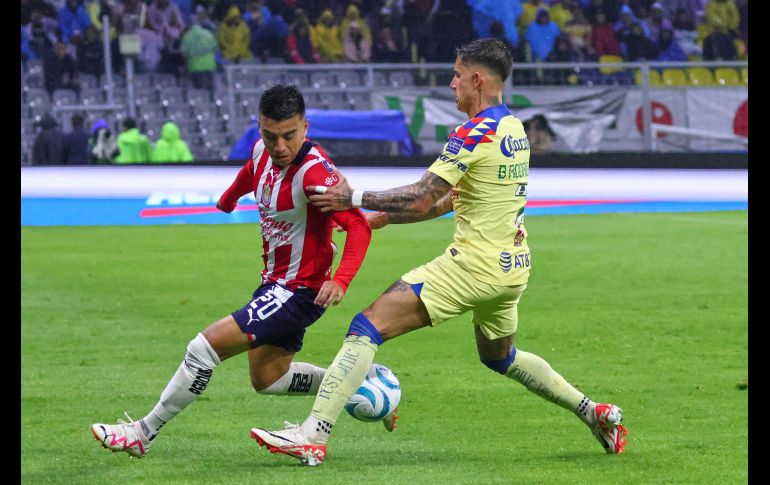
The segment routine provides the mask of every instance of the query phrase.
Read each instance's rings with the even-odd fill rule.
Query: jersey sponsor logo
[[[260,223],[262,234],[265,239],[276,239],[285,242],[289,241],[289,236],[287,235],[293,228],[295,224],[291,222],[277,220],[269,216],[266,210],[260,210]]]
[[[519,253],[514,258],[514,268],[530,268],[530,260],[529,253]]]
[[[330,174],[333,174],[333,170],[331,164],[326,160],[322,160],[321,162],[322,164]]]
[[[507,251],[501,251],[499,258],[499,262],[501,269],[504,273],[508,273],[511,269],[522,268],[530,268],[530,262],[529,253],[521,253],[514,255]]]
[[[456,254],[459,254],[459,251],[453,247],[449,249],[450,254],[454,257],[458,255]]]
[[[439,160],[443,162],[448,163],[457,167],[460,171],[465,172],[466,172],[468,167],[465,164],[454,158],[442,154],[439,156]]]
[[[297,373],[293,373],[292,381],[288,389],[289,392],[307,393],[310,389],[313,381],[313,377],[311,374]]]
[[[327,186],[331,186],[337,183],[338,181],[338,179],[336,175],[332,174],[332,175],[326,178],[325,177],[324,184]]]
[[[528,162],[523,162],[519,163],[505,165],[498,165],[498,172],[497,176],[498,180],[511,179],[522,178],[528,176],[528,170],[529,166]]]
[[[499,259],[499,263],[501,268],[504,273],[506,273],[510,271],[512,267],[512,257],[510,253],[506,251],[500,253]]]
[[[447,142],[446,151],[453,154],[458,154],[463,145],[463,140],[456,137],[451,137]]]
[[[212,374],[214,370],[208,369],[202,369],[198,368],[196,376],[191,386],[188,390],[193,393],[198,395],[202,393],[206,388]]]
[[[507,157],[514,157],[516,151],[529,150],[529,142],[526,137],[522,138],[514,139],[512,135],[506,135],[501,141],[500,145],[500,149],[503,154]]]

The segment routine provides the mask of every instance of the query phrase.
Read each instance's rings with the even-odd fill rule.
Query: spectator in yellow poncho
[[[238,61],[241,59],[250,59],[253,57],[249,47],[251,37],[251,33],[247,24],[242,20],[240,11],[237,6],[232,6],[229,10],[224,20],[220,23],[217,34],[217,38],[223,59],[230,61]]]
[[[344,40],[348,38],[348,33],[351,23],[356,22],[363,38],[367,43],[371,44],[372,40],[372,36],[371,31],[367,23],[360,15],[358,7],[354,4],[350,4],[347,8],[345,16],[341,22],[340,27],[341,38]]]
[[[698,38],[701,42],[709,35],[720,28],[732,36],[737,36],[740,16],[737,6],[733,0],[709,0],[705,7],[704,11],[703,22],[696,27],[698,34]]]
[[[316,25],[311,31],[311,39],[313,43],[317,48],[321,57],[321,62],[326,63],[333,63],[341,61],[344,56],[341,33],[333,13],[330,9],[326,9],[321,14]]]

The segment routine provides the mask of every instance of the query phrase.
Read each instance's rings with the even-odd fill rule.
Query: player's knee
[[[368,337],[373,344],[378,345],[382,345],[383,341],[382,335],[367,317],[362,313],[358,313],[352,320],[347,333],[346,336],[355,335],[364,336]]]
[[[267,394],[265,391],[278,379],[267,379],[262,376],[251,376],[251,384],[255,391],[260,394]]]
[[[212,369],[221,363],[219,357],[206,338],[202,333],[198,333],[188,344],[187,349],[186,359],[192,362],[197,368]]]
[[[515,347],[512,347],[510,355],[506,358],[497,360],[480,358],[481,362],[490,369],[501,374],[505,374],[510,367],[514,359],[515,359],[516,351]]]

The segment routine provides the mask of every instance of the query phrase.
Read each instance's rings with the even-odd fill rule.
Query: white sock
[[[331,431],[334,425],[322,419],[320,419],[310,414],[306,419],[301,426],[302,432],[305,436],[309,438],[311,442],[318,443],[327,443]]]
[[[211,377],[214,368],[222,362],[203,335],[199,333],[188,345],[185,358],[161,394],[160,400],[149,414],[140,421],[143,431],[149,440],[153,440],[163,425],[179,413],[188,405],[200,396],[205,389]]]
[[[362,383],[373,361],[378,345],[373,344],[368,336],[349,335],[345,339],[341,348],[332,363],[329,367],[319,388],[310,416],[303,422],[302,427],[303,434],[314,443],[327,443],[330,432],[344,406]]]
[[[272,395],[315,395],[324,376],[325,370],[312,364],[303,362],[292,362],[289,371],[267,388],[257,392],[257,393]]]
[[[585,423],[590,426],[595,425],[595,403],[569,383],[542,358],[534,354],[517,349],[516,355],[505,375],[524,385],[527,389],[545,399],[573,412]]]
[[[586,396],[584,395],[581,401],[575,410],[575,414],[587,425],[592,428],[596,425],[596,412],[595,414],[596,403],[591,400]]]

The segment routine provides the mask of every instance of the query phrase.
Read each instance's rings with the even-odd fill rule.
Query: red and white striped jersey
[[[264,269],[261,274],[262,282],[275,282],[291,289],[302,287],[317,289],[330,277],[333,256],[332,241],[332,231],[336,224],[347,230],[346,241],[339,267],[333,278],[346,290],[362,262],[371,238],[371,229],[360,209],[326,213],[320,211],[309,202],[305,186],[333,186],[340,180],[332,171],[332,164],[321,147],[306,139],[297,156],[289,165],[282,167],[275,165],[265,148],[263,141],[259,140],[253,147],[252,157],[240,171],[235,181],[220,199],[219,207],[228,212],[234,209],[238,199],[250,191],[254,192],[259,210],[263,244]]]

